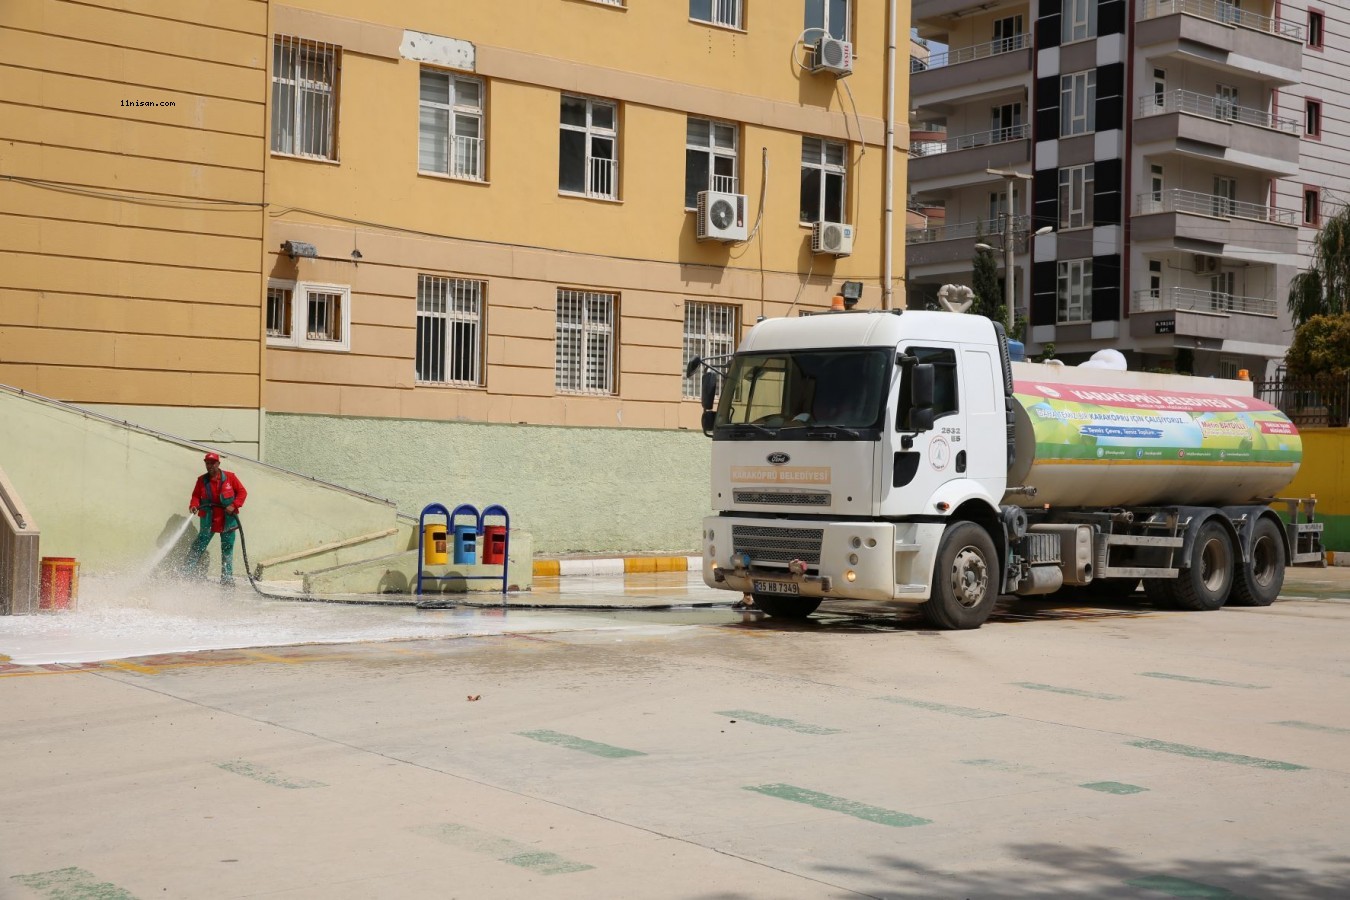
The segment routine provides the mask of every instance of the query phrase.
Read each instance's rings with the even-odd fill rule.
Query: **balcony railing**
[[[1304,34],[1303,26],[1288,20],[1267,17],[1243,10],[1236,4],[1219,0],[1143,0],[1138,7],[1137,20],[1140,21],[1182,13],[1220,23],[1267,33],[1302,42]]]
[[[452,176],[477,180],[483,180],[483,168],[482,164],[484,140],[477,138],[458,136],[454,136],[450,172]]]
[[[1209,313],[1235,313],[1255,315],[1276,316],[1278,312],[1277,302],[1266,298],[1238,296],[1226,293],[1179,287],[1173,287],[1167,291],[1159,292],[1145,290],[1135,291],[1132,310],[1138,313],[1176,310]]]
[[[1000,216],[995,218],[907,231],[906,244],[915,244],[1002,235],[1005,227],[1005,217]],[[1025,216],[1015,216],[1012,221],[1014,237],[1019,238],[1025,231],[1029,223],[1029,218]]]
[[[1012,52],[1030,47],[1030,34],[1017,34],[984,44],[955,49],[931,55],[925,65],[914,66],[919,61],[912,57],[912,72],[920,71],[964,63]]]
[[[1144,215],[1169,212],[1191,214],[1230,219],[1237,218],[1286,225],[1295,225],[1295,212],[1291,210],[1280,210],[1260,204],[1238,201],[1219,195],[1214,195],[1179,189],[1170,189],[1160,192],[1140,194],[1136,196],[1135,215]]]
[[[715,192],[732,193],[738,193],[738,180],[736,176],[718,175],[714,174],[711,179],[711,190]]]
[[[617,199],[617,161],[595,157],[589,159],[587,183],[585,192],[587,197],[603,199]]]
[[[1184,90],[1175,90],[1162,93],[1139,96],[1138,115],[1144,117],[1169,113],[1185,113],[1222,121],[1231,121],[1284,132],[1295,135],[1300,134],[1301,126],[1298,120],[1274,116],[1264,110],[1236,105],[1227,99]]]
[[[910,146],[911,156],[920,157],[1026,139],[1029,135],[1029,123],[980,132],[950,137],[945,141],[932,141],[912,142]]]

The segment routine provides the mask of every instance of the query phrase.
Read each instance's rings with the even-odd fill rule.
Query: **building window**
[[[432,69],[422,69],[420,78],[418,170],[474,180],[484,180],[483,83],[478,79],[458,76]]]
[[[272,85],[272,152],[319,159],[336,159],[335,132],[337,79],[339,48],[335,45],[318,43],[287,36],[277,36],[274,42]]]
[[[739,307],[698,301],[686,301],[684,330],[683,363],[686,368],[695,355],[704,359],[733,353],[737,343]],[[700,377],[696,373],[683,378],[683,398],[696,399],[701,396]]]
[[[609,395],[615,392],[615,374],[617,358],[616,328],[617,294],[563,289],[557,291],[556,320],[555,386],[558,392]]]
[[[1305,188],[1303,195],[1303,224],[1309,226],[1320,226],[1320,190],[1316,188]]]
[[[418,383],[478,386],[483,383],[482,351],[484,282],[439,276],[418,275],[415,372]]]
[[[809,33],[805,35],[806,43],[815,43],[822,33],[838,40],[850,41],[850,12],[851,0],[806,0],[804,26]]]
[[[559,191],[604,199],[617,199],[618,176],[617,139],[617,105],[612,102],[563,95],[561,102],[560,148],[559,155]]]
[[[294,285],[270,283],[268,287],[266,321],[266,336],[269,344],[294,344],[293,317],[293,307]]]
[[[1096,82],[1096,70],[1061,75],[1061,137],[1088,133],[1095,131]]]
[[[801,188],[800,195],[800,221],[813,223],[819,221],[843,223],[846,180],[846,144],[810,137],[803,137],[802,149]]]
[[[269,346],[283,346],[338,351],[350,350],[350,286],[341,285],[269,282],[267,298],[267,342]]]
[[[1097,0],[1066,0],[1062,17],[1062,44],[1097,37]]]
[[[1092,283],[1092,259],[1062,261],[1058,263],[1057,306],[1057,324],[1064,324],[1090,322]]]
[[[1321,101],[1309,99],[1305,101],[1305,134],[1307,138],[1321,139],[1322,109]]]
[[[1094,223],[1094,164],[1063,168],[1059,169],[1059,229],[1091,227]]]
[[[698,192],[709,190],[735,194],[738,188],[737,169],[738,134],[736,125],[691,117],[687,121],[685,197],[685,208],[696,208]]]
[[[689,15],[691,19],[736,29],[743,29],[743,0],[689,0]]]
[[[1320,50],[1324,48],[1324,12],[1309,8],[1307,15],[1307,46]]]

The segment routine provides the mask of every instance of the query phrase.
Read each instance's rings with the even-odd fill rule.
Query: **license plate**
[[[758,580],[753,580],[753,592],[772,594],[799,595],[799,585],[795,582]]]

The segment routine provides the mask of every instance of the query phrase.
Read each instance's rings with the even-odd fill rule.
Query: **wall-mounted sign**
[[[1174,334],[1176,329],[1175,324],[1175,318],[1159,319],[1154,321],[1155,334]]]

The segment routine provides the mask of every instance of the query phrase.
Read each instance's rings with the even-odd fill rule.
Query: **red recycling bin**
[[[62,611],[74,609],[78,588],[78,563],[75,558],[57,557],[43,557],[40,562],[40,581],[39,610],[48,611]]]
[[[506,561],[506,527],[498,525],[484,526],[484,541],[482,563],[490,565],[504,565]]]

